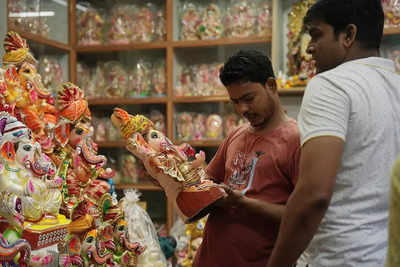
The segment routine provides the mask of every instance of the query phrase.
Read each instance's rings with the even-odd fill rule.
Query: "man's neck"
[[[285,112],[281,109],[277,110],[279,111],[276,111],[274,116],[264,125],[260,127],[254,127],[250,126],[250,131],[254,133],[265,133],[270,131],[274,129],[280,125],[281,124],[289,120],[290,119]]]
[[[356,49],[349,53],[347,57],[345,58],[345,62],[354,60],[366,58],[371,57],[379,57],[379,51],[374,49],[362,49],[358,48],[360,49]]]

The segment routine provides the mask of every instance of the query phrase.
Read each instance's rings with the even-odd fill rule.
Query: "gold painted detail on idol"
[[[306,55],[304,54],[305,50],[304,47],[307,47],[309,39],[305,34],[303,30],[303,20],[310,6],[316,2],[316,0],[303,0],[297,2],[292,5],[292,9],[288,16],[289,20],[288,25],[288,63],[288,75],[294,75],[299,74],[302,58]]]
[[[287,66],[287,74],[280,74],[277,79],[278,85],[281,88],[289,88],[299,86],[305,86],[310,78],[314,76],[316,72],[315,64],[310,55],[306,53],[307,46],[311,39],[309,35],[303,31],[303,19],[307,12],[310,6],[316,2],[316,0],[302,0],[293,4],[291,10],[288,15],[288,35],[287,33],[288,41]]]

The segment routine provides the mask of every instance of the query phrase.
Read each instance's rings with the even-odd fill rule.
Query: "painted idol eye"
[[[157,132],[152,132],[151,134],[151,138],[154,139],[158,138],[158,136]]]
[[[15,211],[20,214],[21,212],[22,214],[22,206],[21,199],[19,198],[16,199],[15,207]]]
[[[90,236],[86,238],[86,242],[89,243],[89,244],[94,242],[94,237],[92,236]]]

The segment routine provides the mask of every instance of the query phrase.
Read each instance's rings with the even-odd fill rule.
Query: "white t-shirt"
[[[331,70],[322,73],[314,77],[307,86],[298,119],[302,145],[313,137],[330,135],[343,139],[345,143],[341,164],[338,170],[331,203],[322,222],[307,251],[310,255],[309,262],[312,267],[377,267],[384,266],[388,235],[387,231],[391,169],[400,151],[400,74],[396,73],[393,61],[376,57],[371,57],[347,62]]]

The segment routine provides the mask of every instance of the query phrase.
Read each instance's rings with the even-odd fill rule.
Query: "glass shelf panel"
[[[78,0],[76,6],[77,22],[77,37],[78,45],[83,46],[92,46],[108,44],[123,45],[140,42],[144,43],[164,41],[166,36],[165,13],[165,0],[155,0],[149,1],[133,0],[121,0],[117,2],[112,0],[100,1],[82,1]]]
[[[117,51],[89,53],[79,53],[77,68],[78,85],[82,88],[89,99],[103,97],[108,98],[112,97],[117,98],[142,99],[152,97],[166,97],[166,78],[165,49],[155,49],[157,50],[133,51]]]
[[[173,4],[174,14],[173,26],[174,30],[174,40],[201,40],[234,39],[261,37],[271,36],[272,26],[272,0],[178,0],[174,0]]]
[[[51,40],[66,44],[67,44],[69,39],[68,16],[68,1],[64,0],[8,0],[8,10],[9,26],[13,28],[24,32],[36,34]]]
[[[226,60],[231,56],[241,50],[253,49],[258,50],[269,56],[271,55],[271,47],[269,43],[258,43],[254,44],[248,44],[212,47],[201,47],[179,48],[175,48],[174,69],[174,96],[205,96],[226,95],[226,90],[220,82],[219,79],[219,69]]]
[[[42,78],[43,84],[55,94],[57,91],[59,86],[64,82],[69,81],[69,53],[64,50],[51,47],[32,41],[28,40],[28,45],[34,56],[38,61],[37,67],[38,71]]]

